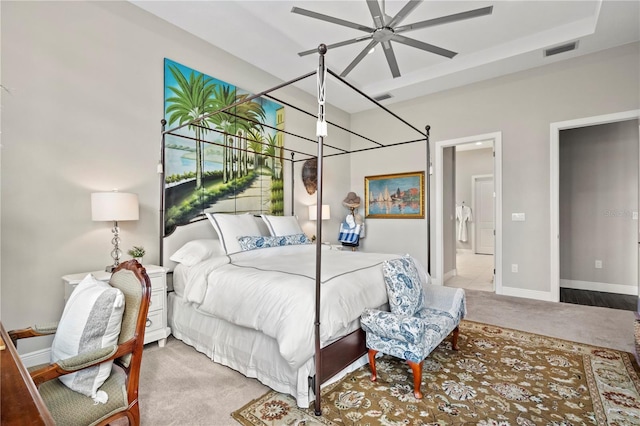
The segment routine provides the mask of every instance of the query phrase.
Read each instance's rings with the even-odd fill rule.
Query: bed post
[[[294,159],[295,153],[291,151],[291,215],[294,216],[295,208],[294,209],[295,195],[295,190],[294,192],[295,186],[295,164]]]
[[[317,135],[318,140],[317,147],[317,199],[316,232],[317,236],[316,243],[315,312],[314,332],[315,336],[315,379],[314,383],[315,401],[314,414],[319,417],[322,413],[321,408],[321,395],[320,391],[321,379],[321,360],[320,329],[321,264],[322,238],[322,205],[323,201],[322,197],[323,181],[323,146],[324,138],[327,134],[327,127],[325,119],[325,82],[326,70],[324,60],[324,56],[328,50],[326,44],[320,44],[318,48],[319,56],[319,65],[317,73],[318,108]]]
[[[431,242],[430,238],[431,234],[430,229],[431,222],[430,220],[431,214],[430,205],[431,205],[430,201],[431,189],[430,185],[432,172],[431,167],[430,144],[430,126],[426,124],[425,128],[426,144],[426,164],[427,170],[426,183],[427,201],[426,210],[427,214],[426,217],[430,219],[427,220],[427,246],[428,250],[427,265],[427,271],[431,276]]]
[[[165,119],[161,119],[162,134],[160,152],[160,163],[157,170],[160,176],[160,194],[159,227],[159,237],[160,241],[159,248],[159,265],[163,267],[164,251],[164,238],[165,226],[164,221],[165,199],[165,172],[164,168],[165,162],[165,129],[167,122]]]

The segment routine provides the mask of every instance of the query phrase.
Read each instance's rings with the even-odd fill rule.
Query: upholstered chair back
[[[406,256],[401,258],[389,260],[383,263],[383,275],[388,295],[391,312],[399,315],[408,316],[413,316],[418,312],[424,308],[425,304],[423,286],[417,269],[413,261],[410,257]]]
[[[126,269],[122,269],[113,274],[110,280],[110,285],[121,290],[125,298],[125,309],[123,315],[121,330],[117,344],[121,344],[133,338],[136,332],[136,325],[138,320],[144,288],[140,284],[140,280],[135,274],[133,270]],[[130,352],[119,359],[121,365],[125,367],[129,367],[132,354]],[[144,335],[139,338],[144,339]]]

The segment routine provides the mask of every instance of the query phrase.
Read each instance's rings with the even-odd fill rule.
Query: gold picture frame
[[[366,176],[364,180],[365,218],[420,219],[425,218],[424,208],[425,192],[425,171],[402,173],[371,176]]]

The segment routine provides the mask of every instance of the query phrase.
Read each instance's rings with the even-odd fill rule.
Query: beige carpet
[[[209,425],[214,426],[239,424],[230,417],[233,412],[270,390],[255,379],[249,379],[226,367],[213,363],[209,358],[170,336],[165,347],[160,349],[155,343],[146,346],[142,364],[140,391],[141,420],[143,425]],[[634,312],[539,301],[498,295],[479,291],[467,290],[468,320],[486,323],[629,352],[634,351],[633,332]]]
[[[384,355],[377,363],[378,381],[372,383],[369,365],[364,366],[322,391],[322,417],[315,416],[312,409],[298,409],[292,397],[272,391],[233,413],[234,418],[246,426],[317,424],[334,425],[356,424],[381,425],[471,424],[486,425],[565,425],[575,424],[627,425],[640,423],[640,383],[637,363],[631,354],[483,324],[464,321],[460,327],[460,351],[453,351],[447,339],[424,361],[422,390],[425,398],[418,400],[413,397],[412,372],[402,360]]]

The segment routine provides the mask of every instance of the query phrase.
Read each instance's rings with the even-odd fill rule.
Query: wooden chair
[[[151,293],[150,280],[143,266],[135,260],[130,260],[119,265],[112,275],[109,283],[112,287],[119,288],[124,295],[125,305],[121,329],[117,346],[99,349],[47,365],[31,368],[30,373],[41,395],[57,424],[66,425],[106,425],[117,419],[126,417],[131,425],[139,425],[140,421],[138,394],[139,379],[144,343],[144,336]],[[100,403],[96,404],[92,398],[71,390],[56,378],[93,366],[113,359],[114,364],[110,376],[99,389],[107,393],[108,399],[105,404]],[[18,339],[55,334],[57,328],[56,324],[42,327],[37,326],[9,332],[11,339],[16,343]]]

